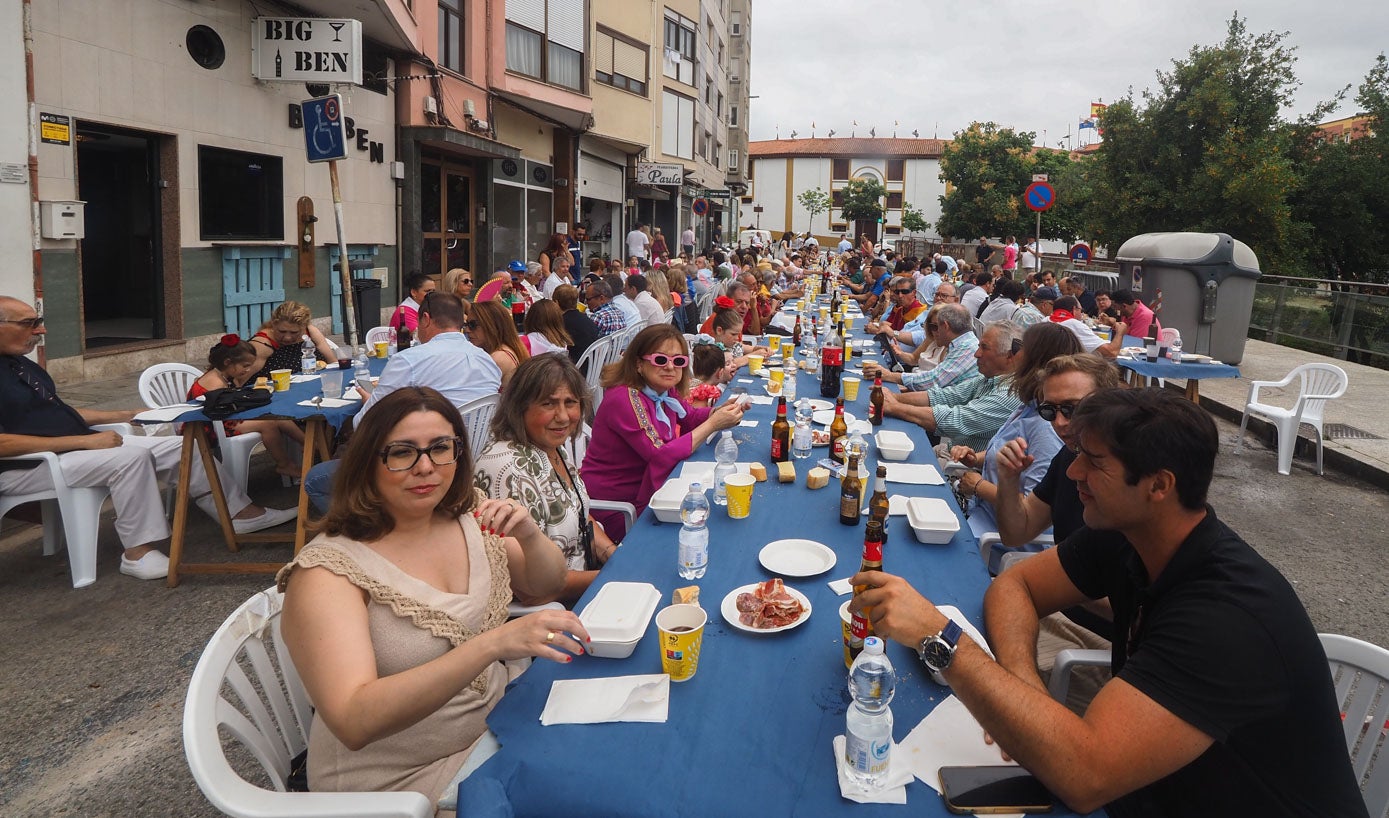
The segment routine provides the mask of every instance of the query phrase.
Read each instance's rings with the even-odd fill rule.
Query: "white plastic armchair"
[[[184,710],[183,733],[185,753],[192,775],[209,802],[225,815],[243,818],[420,818],[434,815],[435,805],[424,795],[413,792],[368,793],[364,792],[286,792],[291,761],[307,747],[313,707],[280,637],[281,594],[273,587],[252,596],[227,618],[213,635],[192,674]],[[242,779],[228,761],[219,731],[223,729],[247,750],[274,787],[268,790]]]
[[[594,341],[578,360],[577,365],[583,374],[592,394],[593,407],[596,412],[603,395],[601,380],[602,369],[615,358],[615,351],[621,339],[621,333],[615,333]]]
[[[491,422],[501,396],[494,394],[472,400],[459,407],[467,432],[471,451],[475,459],[484,452],[491,438]]]
[[[160,363],[143,370],[138,382],[138,389],[142,402],[149,408],[159,408],[188,402],[187,394],[193,383],[202,375],[201,371],[191,365],[180,363]],[[242,491],[246,491],[249,478],[251,457],[255,449],[263,441],[259,432],[244,432],[231,436],[227,435],[223,423],[214,421],[211,425],[223,455],[223,463],[229,476]]]
[[[1017,562],[1045,549],[1055,545],[1053,534],[1045,533],[1035,538],[1026,545],[1018,549],[1007,552],[1001,558],[998,573],[1002,573]],[[979,549],[981,560],[989,567],[993,545],[1003,543],[1000,534],[996,531],[981,533],[979,540]],[[1038,546],[1032,548],[1027,546]]]
[[[1297,366],[1281,381],[1252,381],[1235,446],[1235,453],[1239,453],[1249,418],[1253,415],[1266,419],[1277,430],[1278,452],[1278,473],[1289,476],[1298,430],[1305,423],[1316,432],[1317,460],[1317,474],[1323,474],[1323,424],[1326,401],[1342,397],[1348,386],[1348,376],[1344,370],[1332,364],[1310,363]],[[1258,393],[1263,389],[1288,387],[1295,380],[1299,380],[1299,393],[1293,406],[1287,409],[1260,402]]]
[[[376,343],[389,343],[392,339],[394,331],[393,327],[383,325],[375,327],[367,331],[364,341],[370,351]]]
[[[15,507],[32,502],[40,503],[43,525],[43,555],[50,556],[57,553],[61,539],[66,543],[73,587],[80,588],[94,584],[96,577],[96,564],[101,511],[109,493],[108,486],[76,487],[67,484],[58,454],[50,452],[36,453],[0,458],[5,461],[38,463],[34,468],[48,470],[54,488],[29,493],[0,495],[0,519]],[[134,434],[129,423],[94,425],[94,429],[114,431],[123,435]]]
[[[1175,342],[1181,338],[1180,331],[1174,328],[1169,327],[1165,327],[1160,330],[1158,338],[1160,346],[1170,348]]]

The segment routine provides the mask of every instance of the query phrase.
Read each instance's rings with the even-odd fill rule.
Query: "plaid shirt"
[[[936,367],[923,371],[918,371],[902,374],[902,386],[909,391],[919,391],[950,385],[977,372],[975,353],[978,347],[978,339],[972,331],[967,331],[951,341],[944,359]],[[936,403],[933,397],[932,404]]]
[[[604,336],[619,332],[627,328],[626,318],[621,309],[610,301],[591,313],[590,317],[598,327]]]
[[[955,383],[947,387],[933,388],[928,391],[936,424],[936,431],[942,438],[950,438],[952,445],[967,445],[976,450],[986,449],[990,441],[1008,419],[1021,405],[1021,400],[1011,392],[1012,378],[975,376]]]

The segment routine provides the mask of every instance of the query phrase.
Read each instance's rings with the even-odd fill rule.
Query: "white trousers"
[[[116,515],[115,526],[123,547],[127,549],[170,538],[170,533],[162,502],[159,479],[177,479],[182,447],[182,437],[129,435],[122,437],[122,446],[110,449],[75,451],[58,455],[67,485],[78,487],[109,486]],[[41,465],[33,469],[0,472],[0,494],[20,494],[53,489],[50,471]],[[225,470],[219,467],[219,475],[230,513],[234,516],[252,502],[229,478]],[[210,485],[199,457],[193,457],[190,479],[190,497],[199,498],[210,493]],[[200,506],[206,505],[215,515],[215,506],[204,501]]]

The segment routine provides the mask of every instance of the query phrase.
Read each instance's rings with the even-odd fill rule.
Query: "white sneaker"
[[[169,558],[161,552],[156,550],[151,550],[136,560],[131,560],[122,555],[120,565],[120,572],[141,580],[150,580],[163,578],[167,576],[169,567]]]
[[[266,508],[261,515],[255,517],[243,519],[233,519],[233,526],[236,533],[241,534],[247,534],[278,526],[282,524],[296,519],[298,515],[298,508],[282,509],[276,509]]]

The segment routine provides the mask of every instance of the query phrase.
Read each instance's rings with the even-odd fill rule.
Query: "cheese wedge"
[[[699,601],[699,586],[688,586],[675,589],[672,596],[672,604],[693,604],[697,605]]]
[[[811,469],[807,472],[806,485],[808,489],[817,489],[825,487],[829,481],[830,474],[828,470],[822,467],[816,467]]]
[[[754,477],[758,482],[767,481],[767,472],[765,466],[759,462],[754,462],[749,464],[749,474]]]
[[[794,483],[796,479],[796,473],[794,463],[790,461],[784,461],[776,464],[778,472],[778,480],[782,483]]]

